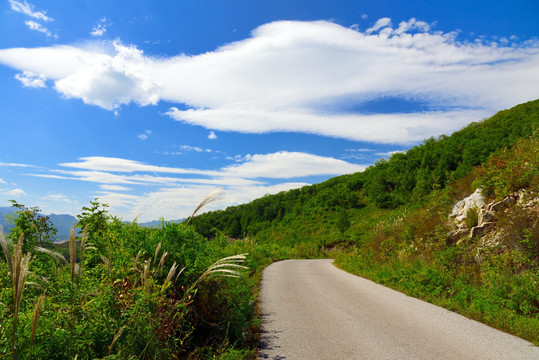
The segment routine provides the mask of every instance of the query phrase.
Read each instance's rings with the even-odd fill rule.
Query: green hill
[[[245,238],[259,246],[265,244],[287,250],[291,257],[334,257],[337,265],[349,271],[458,312],[539,344],[539,216],[539,99],[500,112],[488,119],[470,125],[452,135],[429,139],[403,153],[395,154],[388,160],[383,159],[363,172],[334,178],[322,183],[261,198],[250,203],[200,215],[192,221],[198,232],[210,237]],[[528,206],[514,206],[495,214],[492,231],[483,236],[469,236],[470,229],[465,227],[456,238],[448,216],[454,204],[471,194],[478,187],[482,188],[486,203],[502,200],[520,190],[527,195]],[[465,222],[468,227],[477,226],[479,208],[468,213]]]
[[[340,213],[338,217],[343,218],[342,212],[363,213],[357,210],[367,206],[369,212],[378,209],[394,209],[404,204],[417,203],[434,190],[443,188],[448,184],[469,174],[475,166],[482,164],[498,149],[509,146],[519,139],[529,137],[539,128],[539,99],[500,112],[489,119],[474,123],[450,136],[443,135],[436,139],[431,138],[403,153],[394,154],[389,160],[382,159],[363,172],[334,178],[322,183],[261,198],[250,203],[200,215],[193,222],[199,232],[206,236],[214,236],[216,230],[232,237],[254,236],[272,226],[280,229],[287,224],[298,223],[298,216],[307,217],[303,220],[309,223],[309,235],[314,231],[328,232],[322,228],[331,226],[331,219],[336,223],[335,213]]]

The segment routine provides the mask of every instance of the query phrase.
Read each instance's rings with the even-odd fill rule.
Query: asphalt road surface
[[[289,260],[272,264],[263,271],[260,299],[261,303],[261,345],[257,358],[274,360],[359,359],[373,360],[382,359],[402,360],[411,359],[446,360],[482,359],[501,360],[505,359],[526,360],[539,360],[539,348],[528,342],[436,306],[416,299],[337,269],[330,260]]]

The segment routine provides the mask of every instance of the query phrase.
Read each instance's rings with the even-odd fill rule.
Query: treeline
[[[199,233],[211,238],[220,232],[232,237],[253,236],[270,225],[307,213],[318,213],[325,210],[341,211],[347,209],[360,208],[370,203],[379,208],[392,209],[409,202],[420,200],[434,190],[443,188],[450,182],[465,176],[476,166],[485,162],[493,152],[514,143],[517,139],[529,137],[539,129],[539,99],[499,112],[491,118],[471,124],[450,136],[443,135],[437,138],[431,138],[405,152],[392,155],[390,159],[381,159],[363,172],[337,177],[322,183],[263,197],[246,204],[204,214],[198,216],[193,223]]]

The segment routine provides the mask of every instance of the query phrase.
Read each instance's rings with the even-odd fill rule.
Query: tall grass
[[[17,352],[17,331],[19,320],[19,312],[30,264],[32,258],[30,253],[24,254],[22,250],[24,239],[24,235],[22,232],[17,242],[13,256],[11,253],[8,241],[4,234],[0,234],[0,241],[9,269],[13,293],[12,302],[12,347],[11,349],[14,359]]]

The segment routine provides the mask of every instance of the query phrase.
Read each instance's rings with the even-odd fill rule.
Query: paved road
[[[278,360],[355,359],[376,360],[380,359],[477,360],[482,359],[501,360],[506,359],[539,360],[539,348],[521,339],[496,330],[439,307],[423,302],[338,269],[332,264],[332,260],[290,260],[272,264],[264,270],[261,285],[261,345],[258,358]]]

